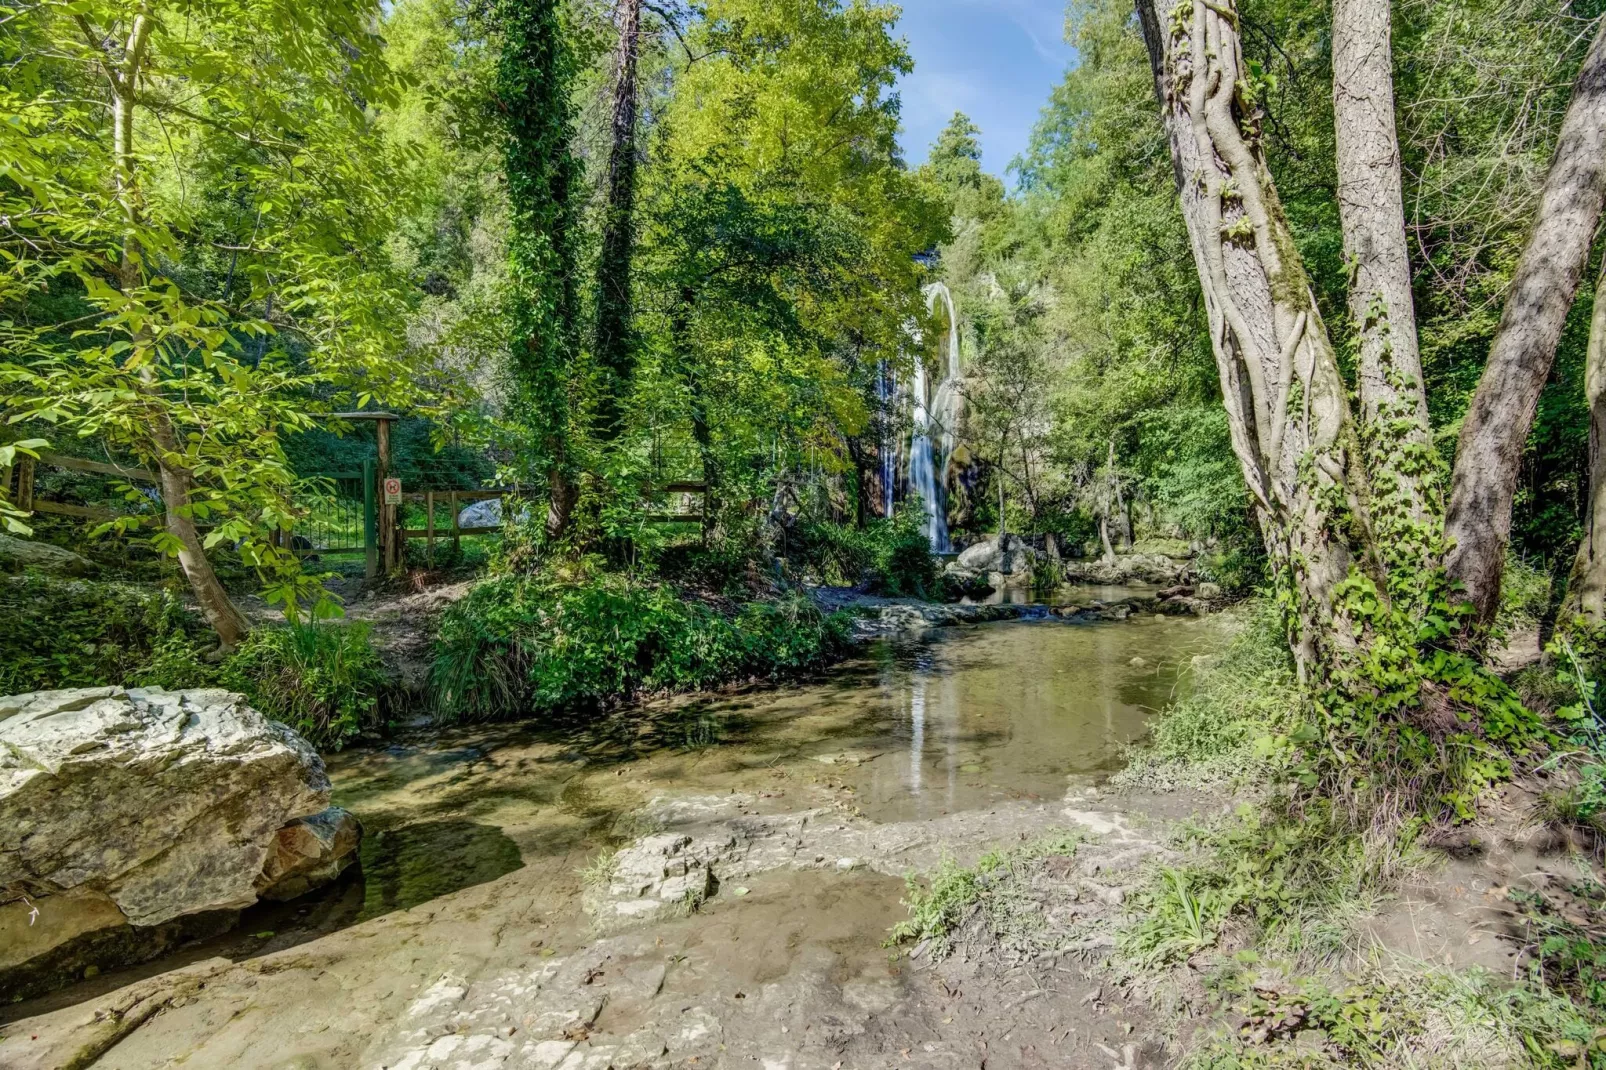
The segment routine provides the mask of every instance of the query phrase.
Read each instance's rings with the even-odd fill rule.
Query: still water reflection
[[[882,747],[897,759],[866,762],[859,781],[864,808],[882,818],[928,816],[935,812],[977,806],[1004,797],[1059,797],[1072,777],[1111,772],[1119,767],[1125,747],[1145,735],[1148,718],[1186,686],[1188,660],[1216,645],[1216,629],[1206,622],[1165,617],[1081,628],[1050,621],[964,630],[937,637],[932,641],[882,649],[875,691],[861,700],[882,710],[878,728],[854,742],[871,753]]]
[[[505,725],[437,732],[383,750],[343,754],[330,762],[337,798],[377,831],[421,821],[470,820],[506,831],[528,856],[534,841],[553,847],[615,838],[622,822],[654,795],[673,793],[779,792],[793,806],[804,785],[829,784],[851,791],[858,810],[874,820],[905,820],[1017,798],[1060,798],[1071,781],[1117,769],[1125,747],[1145,734],[1148,718],[1186,685],[1188,659],[1220,645],[1220,627],[1212,621],[1165,617],[1078,626],[1054,619],[934,631],[918,640],[882,643],[809,685],[673,700],[565,725]]]

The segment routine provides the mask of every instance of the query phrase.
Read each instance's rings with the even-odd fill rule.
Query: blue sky
[[[1064,0],[902,0],[903,16],[897,31],[906,39],[915,62],[915,72],[901,82],[905,156],[912,167],[924,162],[929,146],[956,110],[966,112],[982,130],[983,166],[1002,178],[1010,161],[1026,147],[1033,124],[1051,92],[1075,57],[1075,50],[1063,42]]]

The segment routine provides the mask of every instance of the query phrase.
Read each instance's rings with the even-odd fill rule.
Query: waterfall
[[[934,309],[938,299],[942,300],[946,307],[949,322],[947,356],[944,378],[939,385],[931,406],[931,415],[938,423],[941,432],[942,452],[941,478],[945,482],[956,444],[960,374],[960,341],[958,319],[951,293],[945,284],[937,283],[928,288],[928,310]]]
[[[890,519],[893,514],[896,471],[896,448],[890,434],[892,399],[896,384],[886,362],[879,363],[877,379],[877,394],[880,402],[883,425],[882,441],[880,446],[882,490],[884,503],[884,516]]]
[[[914,389],[914,426],[910,450],[910,489],[921,496],[927,513],[929,538],[934,552],[945,553],[951,550],[946,518],[946,481],[956,443],[960,373],[958,320],[951,294],[944,283],[934,283],[925,290],[929,310],[934,310],[939,299],[945,303],[948,316],[947,352],[943,376],[929,402],[927,398],[927,377],[923,360],[916,359]],[[931,440],[933,421],[940,438],[942,463],[938,466]]]

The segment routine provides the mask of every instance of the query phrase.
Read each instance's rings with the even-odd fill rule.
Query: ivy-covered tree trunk
[[[498,0],[496,14],[502,40],[496,75],[496,102],[505,126],[504,157],[510,218],[511,368],[517,414],[527,428],[548,484],[547,535],[558,540],[566,534],[578,494],[572,447],[572,372],[578,345],[572,191],[579,171],[571,149],[573,121],[570,95],[573,63],[563,36],[560,0]]]
[[[1575,299],[1606,198],[1606,25],[1603,21],[1578,77],[1542,193],[1534,227],[1513,277],[1499,327],[1475,396],[1462,425],[1446,518],[1446,533],[1450,546],[1445,566],[1451,578],[1463,584],[1481,626],[1492,622],[1499,605],[1502,576],[1522,456],[1541,392],[1549,375],[1566,317]]]
[[[1389,0],[1335,0],[1333,7],[1333,90],[1339,206],[1346,258],[1350,267],[1349,310],[1356,334],[1356,367],[1362,444],[1372,482],[1371,516],[1380,553],[1394,572],[1413,576],[1435,563],[1441,550],[1442,494],[1421,369],[1404,220],[1401,159],[1396,130]]]
[[[1304,675],[1321,674],[1355,643],[1354,630],[1335,595],[1354,564],[1369,566],[1377,559],[1365,521],[1366,480],[1342,376],[1268,168],[1261,139],[1256,80],[1243,61],[1236,12],[1229,1],[1201,0],[1174,6],[1161,0],[1138,0],[1138,11],[1151,62],[1185,217],[1202,287],[1234,451],[1252,496],[1270,558],[1291,598],[1291,644]]]
[[[597,309],[594,352],[602,379],[596,424],[600,435],[607,440],[616,437],[620,428],[621,408],[635,369],[631,327],[632,307],[632,259],[635,236],[634,215],[637,162],[638,70],[641,0],[619,0],[616,16],[619,39],[615,63],[608,184],[597,273]]]

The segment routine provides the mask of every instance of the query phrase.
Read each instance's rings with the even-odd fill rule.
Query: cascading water
[[[945,284],[935,282],[925,290],[929,310],[934,310],[939,299],[944,302],[948,316],[948,332],[944,375],[929,404],[927,398],[927,378],[923,360],[915,361],[914,404],[914,425],[910,451],[910,489],[923,500],[928,519],[927,530],[933,551],[940,553],[951,552],[951,546],[946,518],[946,480],[956,443],[960,371],[958,322],[951,294]],[[940,469],[930,440],[934,422],[942,445]]]
[[[960,340],[957,314],[951,294],[945,284],[937,283],[927,289],[928,311],[933,310],[939,298],[945,303],[948,319],[948,331],[945,376],[939,384],[931,406],[931,416],[937,423],[941,432],[942,454],[942,476],[945,481],[957,441],[957,432],[960,377]]]
[[[948,552],[950,548],[946,519],[946,509],[938,482],[929,431],[930,419],[926,401],[926,375],[923,362],[917,359],[915,363],[915,372],[913,392],[914,406],[914,427],[910,449],[909,479],[911,492],[920,496],[927,515],[927,535],[933,550],[940,553]]]
[[[881,475],[885,517],[891,518],[893,514],[896,471],[896,446],[890,438],[884,434],[881,449]],[[885,361],[879,364],[877,380],[877,392],[884,420],[890,421],[891,400],[895,390],[895,381]]]

